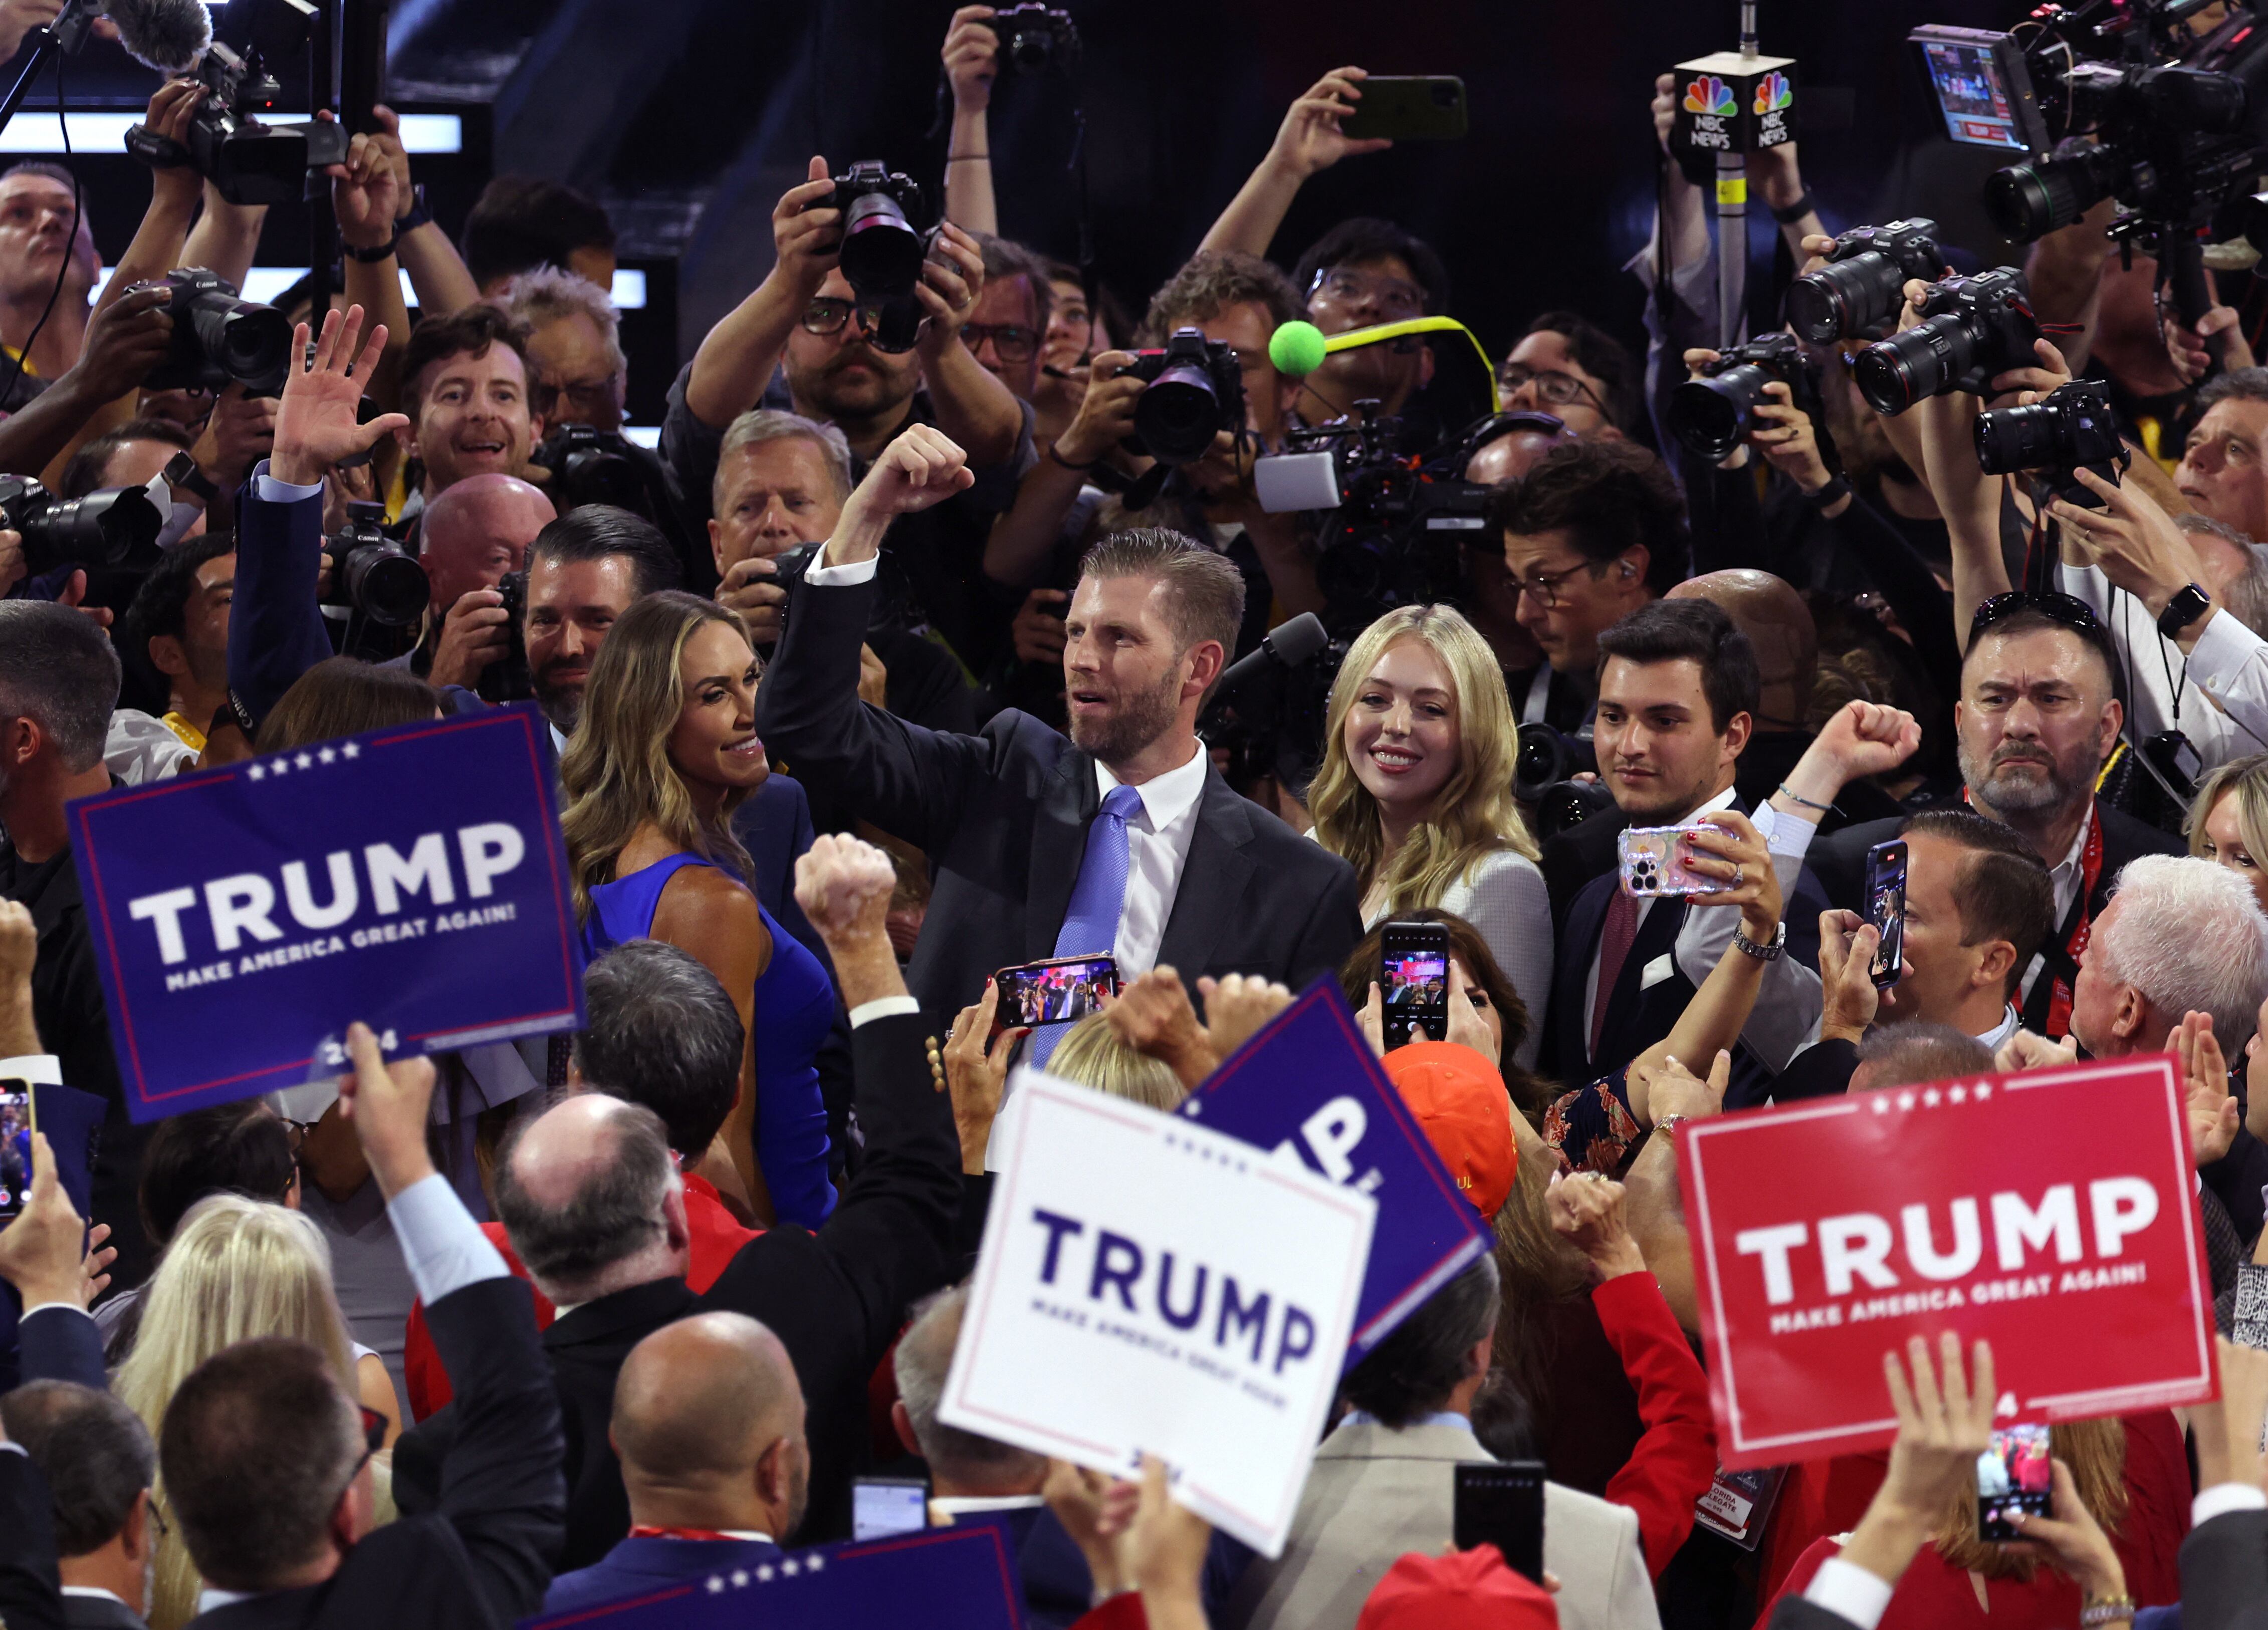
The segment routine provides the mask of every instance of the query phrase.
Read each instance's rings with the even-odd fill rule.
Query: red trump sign
[[[1896,1434],[1881,1358],[1911,1335],[1952,1331],[1992,1341],[2003,1398],[2022,1419],[2072,1420],[2199,1401],[2213,1395],[2211,1298],[2177,1068],[2171,1058],[2154,1056],[2004,1076],[1883,1089],[1792,1107],[1730,1115],[1681,1127],[1681,1167],[1722,1463],[1736,1470],[1881,1447]]]

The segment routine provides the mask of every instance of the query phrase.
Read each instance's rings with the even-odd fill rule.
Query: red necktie
[[[1611,996],[1635,939],[1638,918],[1638,899],[1618,888],[1612,896],[1601,935],[1598,973],[1590,1035],[1590,1054],[1596,1060]]]

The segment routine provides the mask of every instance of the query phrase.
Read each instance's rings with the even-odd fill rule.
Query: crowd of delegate
[[[67,171],[26,162],[0,175],[0,336],[15,366],[0,466],[70,497],[156,481],[173,504],[160,557],[132,573],[49,559],[0,530],[0,1072],[107,1100],[83,1218],[44,1135],[8,1143],[28,1186],[0,1252],[19,1313],[0,1394],[0,1620],[35,1626],[502,1626],[625,1598],[850,1536],[855,1478],[925,1477],[932,1522],[1004,1516],[1031,1623],[1260,1630],[2236,1626],[2268,1611],[2268,380],[2232,307],[2182,328],[2089,218],[2033,248],[2034,297],[2058,336],[1986,387],[1878,416],[1830,346],[1815,417],[1779,392],[1715,466],[1656,430],[1668,388],[1712,360],[1713,262],[1701,192],[1671,167],[1638,278],[1660,288],[1646,356],[1580,311],[1485,314],[1515,333],[1465,478],[1487,489],[1484,525],[1459,534],[1455,592],[1334,632],[1313,752],[1229,752],[1198,732],[1221,675],[1283,622],[1335,605],[1317,567],[1328,517],[1262,506],[1255,461],[1361,401],[1395,415],[1426,403],[1444,353],[1405,336],[1280,372],[1270,337],[1481,311],[1425,241],[1380,215],[1341,220],[1284,265],[1278,228],[1307,180],[1375,147],[1341,132],[1366,75],[1340,67],[1303,92],[1235,199],[1141,310],[998,232],[987,104],[1001,63],[985,7],[963,8],[942,44],[951,136],[910,350],[890,350],[843,272],[829,154],[778,200],[775,262],[678,370],[638,511],[585,501],[531,454],[561,424],[619,431],[626,394],[606,215],[558,184],[500,176],[453,237],[430,216],[384,110],[329,176],[343,255],[329,309],[284,298],[303,332],[279,395],[145,389],[173,321],[147,282],[184,264],[242,281],[261,222],[180,168],[153,169],[149,212],[99,298],[92,232]],[[1013,1064],[1169,1110],[1308,984],[1334,977],[1494,1243],[1348,1371],[1282,1555],[1259,1557],[1174,1503],[1166,1467],[1120,1484],[939,1420],[992,1185],[987,1147]],[[1671,1129],[1731,1109],[2169,1050],[2179,1058],[2220,1328],[2223,1402],[2055,1426],[2052,1508],[2007,1544],[1977,1538],[1976,1468],[2006,1371],[1950,1339],[1885,1355],[1894,1448],[1793,1466],[1747,1535],[1727,1538],[1697,1299]],[[344,1077],[143,1125],[128,1118],[65,809],[104,791],[485,706],[492,672],[521,660],[556,746],[563,843],[588,965],[585,1030],[393,1062],[357,1028]],[[2078,377],[2106,381],[2134,457],[2091,508],[1979,469],[1970,423]],[[1128,446],[1146,383],[1134,352],[1190,328],[1234,358],[1246,420],[1168,471]],[[1492,1458],[1547,1466],[1543,1580],[1452,1543],[1452,1468]],[[379,653],[332,549],[362,502],[423,572],[431,599]],[[1447,1036],[1388,1048],[1379,983],[1389,924],[1447,931]],[[993,970],[1109,954],[1123,988],[1076,1023],[1011,1023]],[[1749,166],[1798,267],[1830,247],[1789,143]],[[1557,789],[1591,811],[1543,841],[1516,785],[1523,741],[1596,764]],[[1878,987],[1866,856],[1906,841],[1902,977]],[[1625,890],[1617,837],[1677,826],[1694,894]],[[178,132],[202,92],[170,82],[146,122]]]

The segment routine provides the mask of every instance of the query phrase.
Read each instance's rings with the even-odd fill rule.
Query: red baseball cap
[[[1462,1630],[1557,1630],[1557,1605],[1550,1593],[1509,1568],[1493,1544],[1437,1557],[1416,1552],[1401,1556],[1370,1595],[1358,1619],[1357,1630],[1436,1630],[1444,1625]]]
[[[1467,1046],[1446,1042],[1422,1041],[1392,1051],[1384,1058],[1388,1074],[1421,1124],[1462,1191],[1484,1216],[1492,1218],[1511,1193],[1518,1171],[1518,1153],[1509,1121],[1513,1110],[1500,1074],[1483,1056]]]

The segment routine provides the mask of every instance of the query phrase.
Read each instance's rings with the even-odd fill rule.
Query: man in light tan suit
[[[1487,1372],[1500,1292],[1495,1262],[1485,1255],[1438,1292],[1347,1376],[1344,1391],[1354,1409],[1318,1449],[1285,1553],[1278,1560],[1256,1559],[1244,1574],[1219,1620],[1221,1630],[1352,1630],[1366,1599],[1399,1557],[1413,1551],[1436,1555],[1453,1540],[1454,1463],[1492,1459],[1470,1430],[1469,1406]],[[1556,1600],[1561,1630],[1660,1630],[1635,1511],[1555,1484],[1545,1484],[1544,1562],[1562,1583]]]

